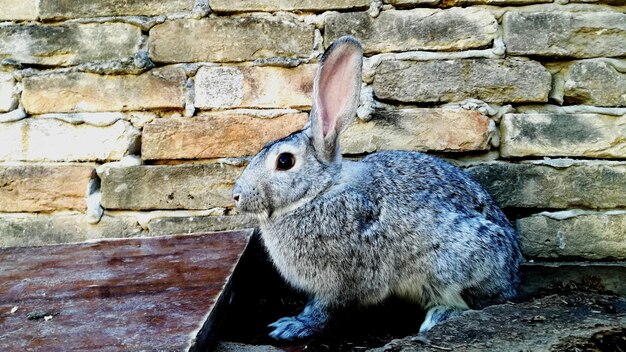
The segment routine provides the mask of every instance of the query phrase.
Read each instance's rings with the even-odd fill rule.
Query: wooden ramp
[[[0,249],[0,351],[69,351],[84,350],[107,351],[171,351],[204,350],[211,341],[211,326],[214,322],[219,300],[227,300],[229,280],[252,235],[252,230],[166,237],[114,240],[53,246]]]

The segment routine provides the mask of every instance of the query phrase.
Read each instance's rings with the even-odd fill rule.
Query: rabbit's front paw
[[[300,320],[300,316],[296,317],[284,317],[269,325],[269,327],[274,329],[269,335],[273,338],[279,340],[291,340],[304,339],[313,336],[317,331],[315,322],[313,321]]]

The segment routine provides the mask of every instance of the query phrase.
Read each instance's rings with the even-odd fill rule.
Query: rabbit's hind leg
[[[304,309],[299,315],[292,317],[284,317],[269,325],[268,327],[275,329],[269,334],[273,339],[290,341],[304,339],[319,333],[324,329],[330,317],[328,307],[320,301],[313,299],[307,303]]]
[[[451,318],[461,315],[465,309],[457,307],[441,306],[436,306],[429,309],[419,331],[420,333],[424,333],[431,329],[432,327],[445,321]]]

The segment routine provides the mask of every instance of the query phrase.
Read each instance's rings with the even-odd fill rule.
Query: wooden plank
[[[193,235],[101,241],[97,242],[40,247],[10,248],[0,249],[0,351],[40,351],[95,350],[100,351],[141,350],[180,351],[201,349],[207,347],[210,326],[217,310],[217,303],[227,287],[230,277],[246,247],[252,230]]]

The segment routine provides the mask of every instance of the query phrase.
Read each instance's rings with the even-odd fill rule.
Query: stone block
[[[194,165],[154,166],[138,166],[106,169],[101,176],[102,206],[107,209],[149,210],[156,209],[207,209],[215,207],[233,207],[233,203],[231,193],[236,179],[241,172],[241,168],[224,164],[192,164]]]
[[[441,102],[458,101],[470,98],[474,98],[489,102],[546,102],[551,88],[551,75],[542,65],[534,61],[475,59],[462,59],[458,60],[409,61],[391,60],[381,62],[376,69],[373,85],[375,96],[381,99],[405,102]]]
[[[0,72],[0,112],[6,112],[14,110],[17,106],[17,97],[15,84],[16,82],[11,74],[7,73]]]
[[[549,12],[507,12],[503,18],[504,40],[509,55],[526,55],[556,57],[590,58],[597,57],[617,57],[626,55],[626,14],[617,12],[576,12],[553,11]]]
[[[552,113],[548,114],[505,114],[500,123],[501,137],[500,152],[505,157],[550,156],[565,156],[599,158],[626,158],[626,116],[612,116],[592,114],[565,114]]]
[[[298,1],[288,0],[240,0],[236,1],[226,0],[212,0],[210,4],[212,12],[225,12],[230,13],[235,12],[258,11],[263,11],[267,12],[274,11],[314,11],[337,10],[349,10],[364,9],[368,8],[370,4],[370,0],[302,0]]]
[[[369,54],[415,50],[429,50],[456,51],[487,47],[492,43],[498,26],[495,17],[487,10],[475,8],[462,8],[457,7],[445,10],[435,9],[420,9],[397,11],[382,11],[378,17],[372,18],[367,12],[351,12],[334,14],[327,17],[324,34],[326,46],[339,37],[349,34],[358,38],[362,41],[365,53]]]
[[[195,107],[200,108],[223,108],[246,107],[274,108],[297,107],[309,107],[311,103],[311,94],[316,65],[302,65],[294,68],[266,67],[238,67],[234,66],[220,67],[201,67],[195,77]]]
[[[364,122],[357,120],[342,134],[341,139],[342,152],[348,154],[356,154],[369,153],[381,150],[406,150],[460,152],[488,149],[489,125],[489,118],[476,111],[467,110],[435,109],[402,109],[390,111],[379,110],[374,112],[370,121]]]
[[[248,61],[261,58],[280,57],[307,57],[312,53],[314,33],[313,26],[298,22],[290,18],[245,16],[247,17],[216,17],[198,20],[173,20],[157,25],[150,30],[149,45],[150,56],[153,61],[170,63],[207,61],[216,62],[235,62]]]
[[[140,0],[109,0],[105,1],[95,0],[39,0],[40,14],[41,18],[49,20],[54,19],[58,20],[70,18],[93,17],[116,16],[152,16],[165,15],[179,13],[190,13],[194,6],[195,0],[162,0],[158,1]]]
[[[45,25],[38,24],[14,25],[0,26],[0,58],[12,60],[19,63],[32,65],[55,66],[69,66],[83,63],[112,61],[133,58],[140,48],[142,40],[141,28],[129,24],[121,23],[88,23],[86,24]]]
[[[146,232],[142,229],[134,218],[125,216],[103,216],[98,224],[90,224],[84,214],[78,213],[62,213],[53,215],[47,214],[0,214],[0,247],[36,246],[78,242],[104,238],[116,238],[145,236]]]
[[[564,100],[566,104],[581,105],[608,106],[626,106],[626,72],[623,68],[619,70],[611,61],[599,60],[586,60],[576,62],[569,67],[566,72],[563,95]],[[621,61],[622,67],[626,67],[626,60]]]
[[[11,0],[0,0],[0,8],[3,11],[0,11],[0,20],[5,21],[32,20],[37,20],[38,16],[38,10],[37,6],[39,1],[37,0],[23,0],[19,1]]]
[[[127,154],[137,152],[141,133],[127,121],[119,120],[111,125],[102,127],[85,124],[73,124],[55,119],[43,118],[30,118],[15,122],[0,124],[0,141],[0,160],[9,161],[15,160],[30,161],[101,161],[119,160]]]
[[[262,118],[232,113],[216,113],[192,118],[185,118],[157,119],[144,126],[142,137],[142,158],[146,160],[163,159],[200,159],[254,155],[267,143],[285,136],[302,128],[308,119],[308,115],[304,113],[291,113],[269,118]]]
[[[0,212],[34,212],[62,210],[66,209],[85,210],[88,186],[94,172],[94,167],[89,165],[37,164],[5,165],[0,164]],[[0,231],[2,235],[11,233]]]
[[[160,236],[176,234],[186,234],[213,231],[222,231],[235,230],[247,228],[251,228],[256,226],[256,220],[251,217],[240,215],[232,216],[200,216],[178,217],[169,217],[155,218],[150,220],[147,225],[151,236]]]
[[[106,76],[89,73],[77,73],[55,74],[25,77],[23,81],[24,90],[22,96],[22,102],[27,112],[31,114],[39,114],[55,112],[92,112],[125,111],[152,109],[180,109],[184,108],[185,97],[184,88],[187,78],[184,71],[180,68],[172,67],[164,67],[146,72],[140,75],[117,75]]]
[[[485,164],[469,167],[466,171],[489,192],[500,206],[504,208],[542,208],[563,209],[575,207],[598,209],[599,208],[617,208],[626,206],[626,163],[609,163],[587,162],[575,163],[567,168],[557,165],[552,166],[547,164],[492,162]]]
[[[525,256],[540,258],[561,258],[566,257],[592,260],[605,259],[621,260],[626,259],[626,212],[622,211],[604,212],[583,212],[579,214],[571,212],[543,213],[519,219],[517,224],[522,237],[522,246]]]

